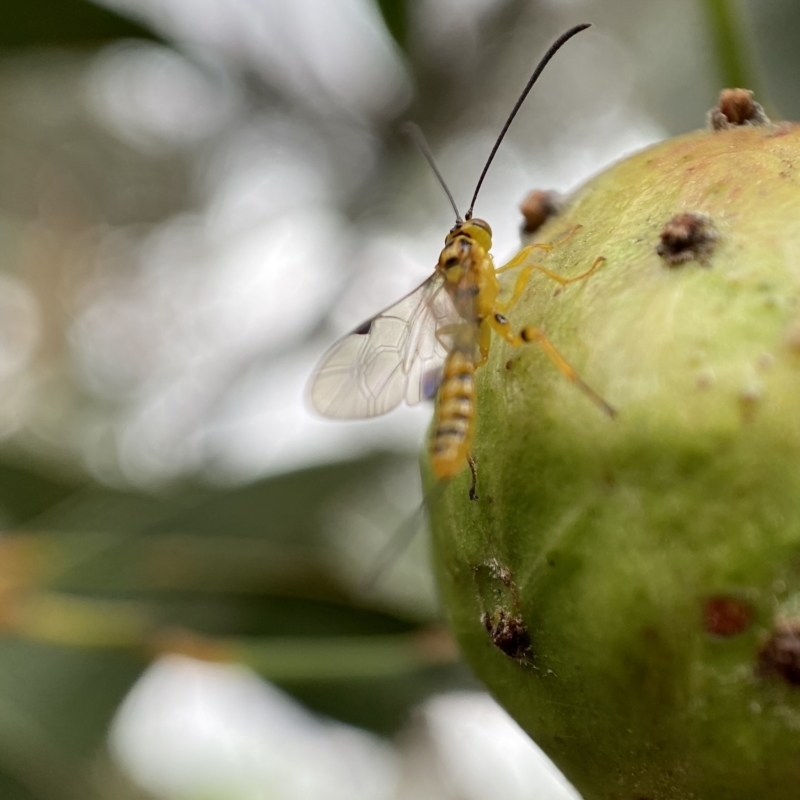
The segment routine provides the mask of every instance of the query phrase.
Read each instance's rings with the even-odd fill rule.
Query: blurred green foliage
[[[387,733],[395,731],[413,705],[438,688],[471,684],[437,620],[395,612],[380,597],[355,595],[336,567],[320,508],[392,466],[392,459],[378,457],[313,469],[237,487],[219,488],[193,483],[156,493],[116,490],[88,481],[71,482],[10,462],[0,464],[0,510],[15,529],[0,540],[0,627],[7,633],[0,641],[0,781],[7,781],[5,800],[30,796],[44,800],[105,795],[85,777],[85,766],[102,751],[104,736],[116,707],[152,656],[168,652],[247,664],[315,708],[349,722]],[[14,780],[26,788],[11,794]]]
[[[405,50],[408,44],[408,10],[405,0],[377,0],[377,3],[387,28],[398,45]]]
[[[717,64],[721,87],[746,87],[757,95],[761,95],[759,82],[754,72],[750,47],[741,11],[732,0],[703,0],[711,39],[715,49],[715,60]]]
[[[65,47],[79,47],[92,46],[122,38],[141,38],[161,41],[161,37],[146,27],[86,0],[27,0],[20,2],[5,0],[0,15],[0,47],[17,48],[46,46]]]

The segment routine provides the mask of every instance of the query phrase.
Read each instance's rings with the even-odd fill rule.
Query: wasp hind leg
[[[605,413],[611,417],[616,416],[616,410],[582,379],[577,371],[559,352],[542,330],[531,325],[524,326],[518,334],[513,332],[507,319],[501,314],[497,312],[491,320],[492,328],[504,339],[510,344],[515,347],[530,343],[538,343],[545,351],[560,372],[572,383],[580,389]]]
[[[477,470],[475,460],[472,454],[468,454],[467,460],[472,476],[472,480],[469,492],[469,499],[472,501],[476,501],[480,498],[477,493]]]

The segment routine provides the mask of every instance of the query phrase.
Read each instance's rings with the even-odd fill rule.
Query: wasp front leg
[[[496,304],[497,311],[505,312],[514,307],[520,298],[528,282],[533,271],[538,271],[562,286],[584,280],[596,271],[606,260],[604,256],[598,256],[589,269],[576,276],[566,278],[538,264],[529,265],[523,268],[517,278],[511,296],[507,301]],[[495,272],[505,271],[510,265],[506,265]],[[512,261],[516,261],[518,257],[527,253],[525,249]]]
[[[573,227],[565,236],[553,243],[532,243],[522,248],[518,254],[503,266],[496,269],[494,273],[499,274],[521,266],[528,257],[534,250],[539,249],[548,252],[561,246],[570,240],[583,226],[579,224]]]
[[[493,329],[506,341],[515,347],[530,343],[538,343],[543,348],[560,372],[571,382],[579,388],[597,405],[606,413],[612,417],[616,415],[616,410],[607,402],[581,378],[579,374],[559,352],[543,332],[534,326],[526,325],[517,333],[513,332],[507,319],[503,314],[498,312],[491,318],[490,323]]]

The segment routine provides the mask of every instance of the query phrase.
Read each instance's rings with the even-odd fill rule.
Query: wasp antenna
[[[460,224],[462,219],[454,199],[436,164],[431,150],[420,127],[412,122],[407,122],[402,127],[403,131],[411,137],[429,164],[446,194],[456,215],[456,223]]]
[[[467,220],[471,219],[478,194],[493,159],[511,124],[535,83],[548,63],[556,53],[566,42],[579,33],[591,26],[588,22],[573,27],[561,35],[551,46],[537,65],[531,77],[518,99],[494,144],[477,183],[471,203],[466,215]]]

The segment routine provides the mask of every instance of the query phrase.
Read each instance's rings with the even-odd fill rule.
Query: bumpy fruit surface
[[[469,500],[469,470],[447,485],[431,511],[441,593],[465,656],[481,679],[588,800],[796,800],[800,795],[800,127],[745,126],[686,135],[637,154],[590,181],[537,234],[538,241],[555,242],[580,225],[568,241],[538,258],[541,264],[566,276],[578,274],[602,254],[605,264],[585,280],[564,288],[537,274],[509,318],[515,328],[538,324],[587,383],[618,410],[612,419],[557,370],[541,347],[515,349],[495,340],[488,363],[478,370],[477,501]]]

